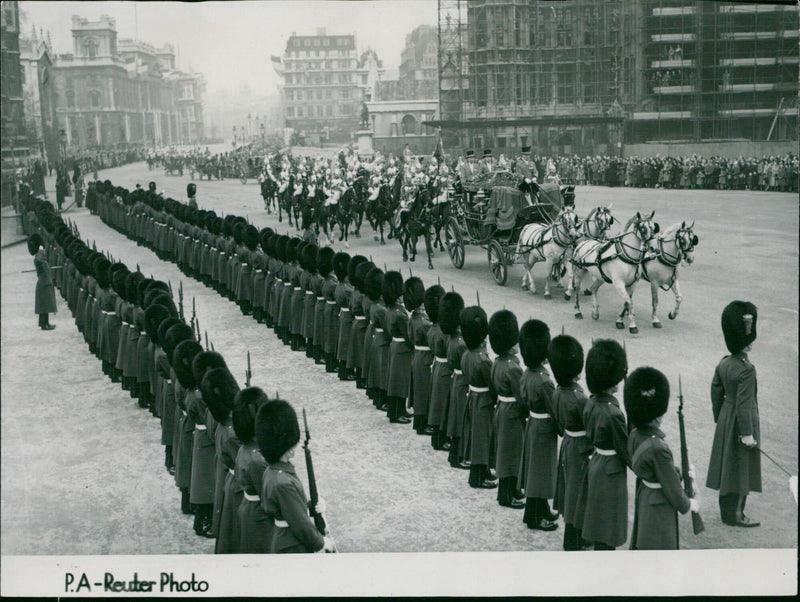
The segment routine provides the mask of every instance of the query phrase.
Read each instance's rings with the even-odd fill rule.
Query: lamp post
[[[233,139],[232,144],[234,148],[236,147],[237,131],[237,127],[234,125],[232,129],[232,137]]]
[[[262,121],[260,125],[260,129],[261,135],[262,145],[265,144],[265,123]]]

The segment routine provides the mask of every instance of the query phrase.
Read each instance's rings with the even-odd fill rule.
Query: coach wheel
[[[506,285],[508,274],[508,270],[505,259],[505,254],[502,247],[498,241],[493,240],[489,243],[488,250],[488,259],[491,272],[496,283],[502,286]]]
[[[465,257],[465,249],[463,239],[459,225],[455,219],[451,217],[447,222],[446,235],[446,240],[447,250],[453,265],[458,269],[463,268]]]

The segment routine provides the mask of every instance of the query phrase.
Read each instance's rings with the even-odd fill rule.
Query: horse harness
[[[672,269],[668,283],[659,285],[662,290],[667,291],[671,289],[677,278],[677,267],[683,257],[683,250],[678,242],[675,247],[678,249],[677,254],[672,255],[667,252],[664,247],[664,242],[677,240],[681,232],[680,229],[676,234],[675,238],[669,239],[658,238],[657,243],[657,247],[649,249],[642,261],[642,276],[645,281],[650,282],[650,278],[647,272],[646,264],[654,259],[663,265]]]
[[[539,231],[534,235],[534,239],[528,247],[528,252],[535,251],[541,256],[542,260],[547,259],[541,249],[551,241],[563,248],[562,255],[574,242],[567,233],[565,241],[559,227],[565,224],[557,221],[546,228]],[[549,238],[546,236],[549,234]]]
[[[627,249],[630,245],[625,244],[622,240],[625,234],[623,234],[604,242],[596,241],[591,241],[600,244],[597,254],[597,260],[593,262],[589,262],[573,256],[570,260],[575,266],[584,269],[591,267],[596,266],[604,282],[611,285],[613,281],[609,278],[603,270],[603,264],[618,259],[626,263],[635,267],[634,279],[638,279],[638,271],[642,264],[645,255],[640,251],[640,256],[638,260],[630,256]],[[614,253],[606,257],[602,255],[613,245],[614,247]]]

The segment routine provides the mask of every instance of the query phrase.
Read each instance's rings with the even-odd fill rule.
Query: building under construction
[[[622,154],[623,144],[671,140],[797,140],[798,44],[798,12],[796,6],[689,0],[566,0],[561,2],[517,0],[439,0],[439,77],[440,125],[447,149],[491,149],[497,154],[517,154],[522,146],[530,145],[542,154]]]

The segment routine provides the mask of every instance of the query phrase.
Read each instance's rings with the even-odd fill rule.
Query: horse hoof
[[[591,296],[592,294],[590,290],[584,290],[583,295],[586,296]]]
[[[415,257],[411,257],[410,260],[412,262],[416,261],[415,260]]]
[[[629,328],[629,332],[632,334],[637,334],[638,332],[638,327],[634,326],[632,326]]]
[[[379,237],[378,236],[374,236],[373,239],[374,241],[378,241],[379,239]]]
[[[529,286],[526,284],[522,284],[521,288],[523,291],[527,291],[529,290]]]
[[[668,317],[670,320],[674,320],[676,318],[676,314],[672,312],[671,311],[668,315]]]
[[[552,298],[551,294],[549,293],[545,293],[543,297],[544,299],[548,300]]]
[[[429,270],[433,270],[434,268],[434,266],[430,263],[429,262],[428,268]]]
[[[652,324],[653,328],[659,329],[662,328],[662,324],[659,322],[653,322]]]
[[[576,312],[574,315],[575,318],[578,319],[583,319],[583,316],[581,312]]]
[[[280,216],[279,218],[279,222],[282,222],[282,218]]]
[[[595,320],[599,320],[599,312],[593,312],[592,315],[592,319]]]
[[[408,262],[408,258],[407,256],[403,256],[403,262]]]
[[[624,329],[624,323],[621,321],[616,321],[615,324],[616,328],[619,329]]]
[[[380,244],[382,245],[385,245],[386,243],[386,242],[382,240],[381,242],[380,240]]]
[[[567,301],[571,300],[571,294],[566,292],[564,294],[564,299]]]

